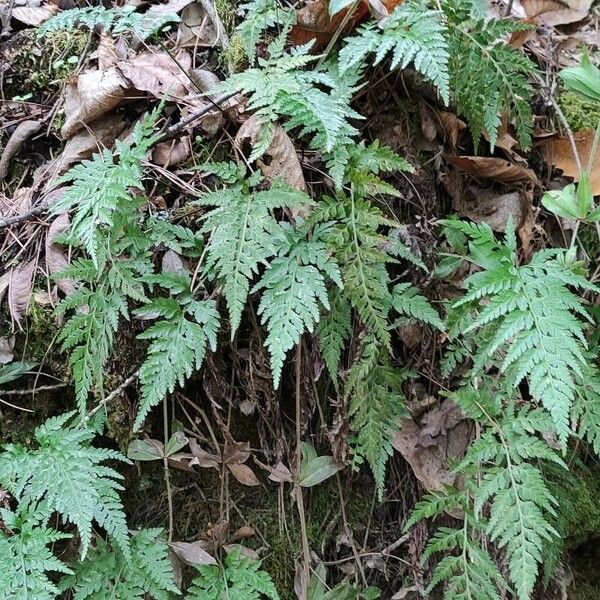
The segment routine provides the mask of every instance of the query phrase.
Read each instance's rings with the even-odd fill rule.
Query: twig
[[[57,384],[44,385],[28,389],[22,390],[2,390],[0,393],[3,395],[25,395],[34,394],[43,391],[47,391],[61,388],[65,387],[69,385],[68,383],[59,383]]]
[[[0,220],[0,229],[10,226],[29,219],[30,218],[46,211],[49,206],[46,202],[40,204],[21,214],[10,217],[5,218]]]
[[[306,589],[308,585],[310,573],[310,550],[308,538],[302,488],[299,482],[299,478],[302,456],[301,447],[301,356],[302,343],[298,343],[296,353],[296,370],[295,374],[296,396],[296,454],[295,493],[301,529],[301,533],[303,556],[302,573],[303,585],[301,586],[306,596]],[[306,600],[305,596],[299,600]]]
[[[92,409],[88,413],[85,420],[88,421],[103,407],[124,391],[139,375],[139,368],[125,380],[112,392],[101,401]]]

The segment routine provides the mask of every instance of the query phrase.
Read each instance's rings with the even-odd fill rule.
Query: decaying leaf
[[[199,2],[194,2],[185,8],[181,16],[181,21],[179,25],[177,40],[177,45],[182,48],[189,47],[213,47],[219,45],[221,38],[224,32],[218,30],[203,6]]]
[[[512,163],[504,159],[492,157],[470,156],[447,156],[448,162],[463,171],[478,178],[485,178],[504,183],[531,182],[540,187],[541,185],[533,170]]]
[[[126,89],[131,86],[117,70],[113,68],[105,71],[87,71],[67,82],[65,94],[65,121],[61,129],[61,135],[66,139],[70,138],[78,131],[88,125],[114,108],[124,100]]]
[[[148,8],[148,13],[162,16],[164,15],[177,14],[194,1],[195,0],[170,0],[165,3],[158,3],[153,5]]]
[[[100,33],[100,38],[97,49],[90,57],[98,59],[98,69],[101,71],[105,71],[115,67],[119,59],[117,47],[115,42],[112,36],[103,30]]]
[[[271,473],[267,476],[269,480],[279,483],[290,483],[294,480],[291,472],[280,460],[274,467],[267,467]]]
[[[579,171],[568,138],[564,137],[555,137],[544,140],[541,144],[541,148],[546,162],[561,170],[565,176],[572,177],[575,181],[579,181]],[[574,133],[575,144],[579,155],[582,166],[584,169],[588,166],[591,154],[594,136],[594,131],[589,130]],[[597,152],[590,173],[590,182],[593,195],[600,195],[600,152]]]
[[[472,422],[466,419],[458,407],[449,400],[444,400],[439,406],[434,408],[423,416],[419,425],[411,418],[403,419],[399,430],[392,439],[392,444],[410,465],[416,477],[427,491],[441,490],[446,485],[458,485],[457,477],[450,467],[452,461],[463,457],[471,440],[473,427]]]
[[[0,182],[7,176],[10,162],[13,157],[18,153],[21,147],[29,138],[40,130],[43,124],[40,120],[25,120],[20,122],[9,138],[0,157]]]
[[[552,26],[557,26],[564,25],[581,21],[589,15],[592,4],[592,0],[569,0],[568,2],[564,0],[521,0],[521,4],[528,18],[535,18],[539,21]]]
[[[214,565],[218,564],[215,558],[209,554],[205,548],[208,544],[203,540],[191,543],[185,542],[174,542],[170,544],[170,546],[175,554],[181,561],[190,566],[207,565]]]
[[[306,192],[307,188],[300,163],[292,141],[280,126],[276,124],[272,142],[261,158],[256,161],[258,165],[266,178],[271,182],[278,178],[292,187]],[[255,146],[260,130],[260,123],[258,117],[252,116],[240,127],[235,139],[235,143],[242,150],[245,141],[249,141],[251,146]]]
[[[14,357],[14,351],[15,337],[0,337],[0,365],[8,364],[13,361]],[[0,299],[2,294],[1,285],[0,281]]]
[[[185,136],[180,138],[160,143],[153,149],[152,156],[153,162],[165,168],[184,162],[191,154],[192,150],[190,136]]]
[[[37,266],[36,260],[32,259],[13,268],[10,272],[10,276],[8,288],[8,304],[11,317],[17,324],[20,328],[21,319],[26,315],[34,283]]]
[[[12,9],[12,17],[24,24],[37,27],[54,15],[59,12],[59,8],[56,4],[39,0],[17,0]]]
[[[1,194],[0,195],[0,217],[8,217],[20,215],[22,214],[31,208],[31,204],[33,189],[28,187],[21,187],[14,194],[13,198],[9,198]]]
[[[161,53],[148,51],[139,53],[132,59],[118,63],[118,68],[123,77],[129,82],[132,87],[139,91],[145,91],[160,99],[167,97],[179,99],[185,95],[189,82],[184,72],[191,67],[191,55],[186,51],[179,51],[174,59],[166,52]]]
[[[52,221],[46,235],[45,252],[46,269],[49,276],[53,276],[62,271],[70,264],[64,247],[54,241],[57,236],[65,232],[69,226],[69,215],[65,211]],[[72,279],[66,278],[61,278],[56,280],[57,287],[67,296],[71,295],[76,289],[75,283]]]
[[[244,464],[238,463],[234,463],[230,464],[226,464],[227,468],[235,478],[239,482],[244,485],[249,486],[255,486],[260,485],[260,482],[253,471],[250,467]]]

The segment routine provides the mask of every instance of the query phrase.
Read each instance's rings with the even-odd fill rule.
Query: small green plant
[[[239,550],[226,555],[223,566],[213,565],[206,565],[198,566],[198,576],[193,580],[186,596],[186,600],[219,600],[225,596],[242,600],[261,600],[266,599],[279,600],[279,596],[269,575],[260,568],[260,562],[240,555]]]

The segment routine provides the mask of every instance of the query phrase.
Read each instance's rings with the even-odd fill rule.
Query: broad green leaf
[[[163,446],[161,443],[156,440],[142,440],[136,439],[129,444],[127,452],[127,457],[133,460],[142,461],[148,461],[159,460],[164,457]]]
[[[165,450],[165,455],[170,456],[174,454],[180,450],[188,444],[188,439],[182,431],[176,431],[171,437],[168,441]]]
[[[574,184],[570,184],[561,190],[555,190],[547,191],[543,196],[541,201],[543,206],[548,210],[554,214],[566,218],[577,219],[581,218],[579,213],[576,195],[576,189]]]
[[[322,456],[313,459],[307,462],[303,462],[300,472],[299,482],[302,487],[311,487],[320,483],[327,479],[336,473],[340,469],[335,464],[332,456]]]
[[[592,100],[600,101],[600,70],[596,66],[592,64],[587,54],[584,54],[580,67],[571,67],[560,70],[559,75],[568,88]]]
[[[13,381],[17,379],[25,374],[35,367],[37,363],[16,361],[0,367],[0,385]]]

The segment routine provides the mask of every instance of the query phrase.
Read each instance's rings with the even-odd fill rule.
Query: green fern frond
[[[48,420],[35,429],[36,448],[29,450],[14,444],[8,444],[0,455],[0,482],[19,501],[21,506],[33,506],[42,501],[49,510],[58,512],[66,522],[73,523],[78,529],[81,539],[81,553],[84,558],[90,545],[93,520],[105,529],[128,559],[129,557],[129,537],[123,509],[118,493],[122,487],[119,482],[122,478],[118,472],[102,463],[109,460],[128,461],[119,452],[103,448],[97,448],[89,445],[95,434],[80,426],[65,426],[75,412],[71,412]]]
[[[198,205],[215,207],[203,217],[202,232],[210,234],[204,271],[208,274],[214,274],[223,285],[223,291],[229,312],[232,340],[239,325],[252,280],[257,274],[260,266],[277,252],[278,244],[285,233],[271,212],[276,209],[285,208],[298,210],[311,204],[310,198],[302,192],[277,184],[266,191],[250,191],[240,184],[221,190],[206,194],[196,201]]]
[[[158,600],[171,600],[174,594],[180,593],[174,582],[173,566],[169,558],[169,549],[162,537],[162,529],[143,529],[134,534],[131,539],[130,550],[130,558],[126,558],[118,548],[113,548],[102,539],[97,537],[95,544],[84,561],[76,565],[74,574],[61,580],[60,584],[61,592],[71,590],[75,600],[143,600],[148,597]]]
[[[375,53],[374,65],[381,62],[388,53],[392,52],[391,69],[398,68],[405,69],[410,63],[437,87],[445,103],[449,102],[450,90],[448,64],[449,57],[447,37],[447,31],[437,11],[426,10],[421,3],[409,1],[398,6],[391,15],[379,23],[371,22],[359,28],[356,35],[346,39],[346,44],[339,52],[339,62],[343,69],[349,69],[364,61],[367,55]]]
[[[430,325],[441,331],[445,329],[444,324],[437,313],[429,303],[426,298],[419,293],[419,290],[407,283],[403,283],[395,285],[392,291],[392,306],[394,310],[400,314]]]
[[[186,596],[186,600],[220,600],[227,595],[238,600],[279,600],[279,596],[273,583],[268,573],[261,569],[261,562],[240,555],[237,550],[226,555],[223,566],[211,565],[204,565],[196,567],[199,574],[193,581]]]
[[[4,527],[0,527],[0,587],[4,600],[54,600],[60,591],[49,578],[47,572],[71,574],[70,569],[52,554],[48,546],[63,539],[68,539],[70,535],[58,532],[46,526],[52,512],[41,506],[34,509],[21,508],[17,513],[6,509],[0,509],[0,518]]]
[[[161,402],[167,393],[171,393],[177,385],[183,385],[193,372],[201,367],[208,346],[214,351],[216,347],[216,338],[219,325],[219,317],[214,300],[195,300],[189,291],[191,280],[190,276],[162,275],[148,279],[175,291],[175,297],[157,299],[136,310],[136,315],[157,317],[161,319],[139,335],[139,339],[151,340],[147,357],[140,369],[141,399],[134,425],[134,431],[140,428],[151,408]]]
[[[491,147],[495,146],[502,116],[507,115],[510,123],[515,127],[519,141],[524,148],[530,145],[533,122],[530,101],[533,95],[533,89],[527,78],[536,71],[535,64],[521,52],[507,43],[506,39],[511,33],[521,31],[530,27],[514,21],[495,19],[488,20],[471,18],[470,9],[463,0],[443,0],[442,5],[448,24],[448,37],[450,88],[460,113],[467,118],[476,150],[482,133],[487,132]]]
[[[109,32],[116,33],[122,33],[132,31],[142,40],[159,32],[166,24],[179,21],[179,17],[175,14],[156,14],[152,13],[144,14],[136,12],[134,6],[118,7],[107,9],[102,6],[92,6],[94,7],[74,8],[63,11],[47,20],[38,30],[38,36],[42,36],[55,31],[64,30],[72,30],[79,26],[83,26],[91,30],[98,26]]]
[[[279,385],[283,365],[287,354],[299,342],[304,331],[312,332],[320,317],[320,306],[330,309],[325,280],[330,279],[341,287],[342,283],[337,263],[328,253],[326,245],[315,237],[310,240],[304,239],[305,231],[289,232],[285,253],[272,261],[253,291],[263,291],[258,312],[267,328],[268,334],[265,343],[271,356],[271,365],[275,388]]]
[[[284,29],[295,23],[295,12],[291,10],[281,7],[276,0],[252,0],[239,5],[239,9],[245,12],[245,17],[236,29],[236,33],[242,41],[246,55],[251,66],[255,64],[256,58],[256,46],[260,42],[262,34],[265,30],[276,26],[280,26]]]
[[[344,395],[349,398],[349,413],[351,429],[353,433],[350,443],[353,451],[353,465],[358,468],[366,459],[373,473],[380,500],[385,486],[385,471],[388,459],[393,454],[392,439],[400,424],[400,419],[405,413],[405,398],[401,387],[411,374],[407,371],[390,367],[385,352],[372,336],[367,336],[364,341],[361,356],[350,369]]]

